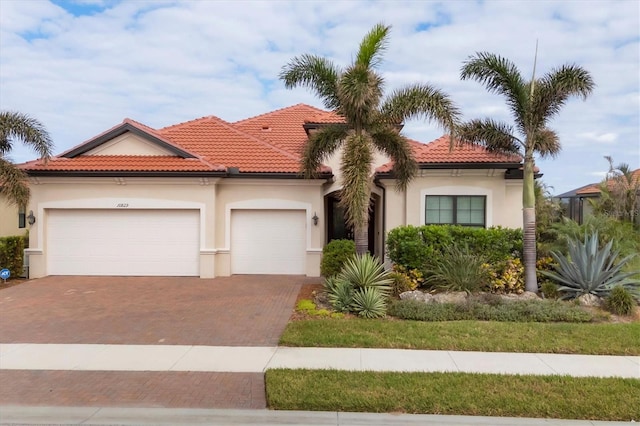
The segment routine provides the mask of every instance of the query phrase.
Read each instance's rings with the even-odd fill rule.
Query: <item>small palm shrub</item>
[[[632,294],[622,286],[616,286],[611,291],[605,300],[605,307],[612,313],[618,315],[631,315],[636,305],[636,302]]]
[[[540,290],[545,299],[557,299],[560,297],[560,293],[558,290],[558,286],[551,281],[546,280],[540,284]]]
[[[612,251],[613,240],[608,242],[603,248],[599,248],[598,233],[597,231],[590,235],[585,235],[585,241],[573,239],[568,240],[568,257],[558,252],[552,252],[551,255],[558,264],[555,272],[541,271],[544,275],[559,283],[558,290],[562,293],[561,298],[566,299],[575,298],[584,294],[592,294],[599,297],[606,297],[614,287],[620,286],[634,293],[638,291],[640,283],[637,279],[631,278],[638,272],[623,272],[624,265],[635,255],[630,255],[618,261],[619,251]]]
[[[325,278],[324,286],[327,296],[328,301],[335,310],[339,312],[349,312],[353,299],[354,291],[353,287],[349,282],[338,279],[334,277]]]
[[[386,298],[378,288],[374,287],[365,287],[356,291],[353,296],[353,301],[351,307],[353,312],[364,318],[378,318],[386,315]]]
[[[366,318],[376,318],[386,315],[386,308],[389,295],[392,289],[393,278],[390,273],[386,271],[378,259],[368,254],[356,256],[347,260],[341,272],[335,277],[326,279],[324,284],[328,299],[334,309],[340,312],[352,312]]]
[[[337,275],[341,270],[347,260],[355,256],[356,250],[354,241],[343,239],[330,241],[323,249],[323,254],[320,267],[321,269],[321,274],[325,277],[331,277]]]
[[[479,290],[483,285],[486,280],[485,260],[481,256],[471,253],[467,246],[459,247],[453,245],[448,248],[438,260],[429,262],[427,269],[427,276],[425,283],[438,290],[451,291],[464,291],[471,293]]]

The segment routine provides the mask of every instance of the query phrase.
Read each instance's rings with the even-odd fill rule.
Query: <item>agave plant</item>
[[[355,289],[360,289],[368,287],[375,287],[386,296],[390,293],[393,279],[390,273],[386,271],[378,259],[372,256],[368,252],[363,255],[354,257],[345,262],[342,270],[338,275],[338,280],[342,281],[346,281],[352,284]]]
[[[353,295],[353,301],[351,305],[351,310],[360,316],[366,318],[379,318],[386,315],[387,302],[387,297],[376,287],[364,287],[355,291]]]
[[[546,276],[559,283],[558,290],[563,293],[561,299],[570,299],[586,294],[592,294],[599,297],[606,297],[612,289],[618,286],[622,287],[637,295],[640,287],[640,281],[631,278],[639,272],[623,272],[623,268],[635,255],[630,255],[618,261],[619,251],[612,251],[613,240],[606,244],[603,248],[599,249],[598,238],[598,231],[585,236],[585,240],[572,239],[568,240],[568,257],[558,252],[551,252],[552,256],[558,264],[555,272],[540,271]]]

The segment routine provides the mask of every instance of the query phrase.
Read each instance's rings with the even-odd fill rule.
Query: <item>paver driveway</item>
[[[181,277],[70,277],[53,276],[35,280],[0,291],[0,343],[72,343],[197,345],[220,346],[275,346],[289,318],[301,285],[320,280],[296,276],[236,276],[212,279]]]

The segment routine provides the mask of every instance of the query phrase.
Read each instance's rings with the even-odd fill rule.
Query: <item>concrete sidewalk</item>
[[[293,425],[375,426],[380,425],[396,426],[407,425],[434,425],[463,426],[480,425],[504,426],[508,425],[523,426],[581,426],[630,424],[626,422],[607,422],[583,420],[568,420],[521,418],[430,415],[316,412],[253,410],[185,409],[146,408],[57,407],[33,407],[8,406],[0,408],[0,425],[37,425],[41,424],[72,425],[215,425],[256,426]]]
[[[469,372],[507,374],[568,375],[578,377],[619,377],[640,379],[640,356],[606,356],[516,353],[500,353],[390,349],[336,348],[244,347],[169,345],[31,344],[0,344],[0,369],[7,370],[130,371],[155,371],[234,372],[260,373],[272,368],[317,369],[329,369],[359,371],[439,372]]]

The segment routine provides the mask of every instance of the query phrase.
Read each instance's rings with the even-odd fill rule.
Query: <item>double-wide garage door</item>
[[[231,273],[237,274],[306,274],[306,212],[302,210],[232,210],[231,217]]]
[[[102,275],[125,276],[199,276],[199,210],[104,210],[60,209],[49,211],[46,229],[47,268],[50,275]]]

